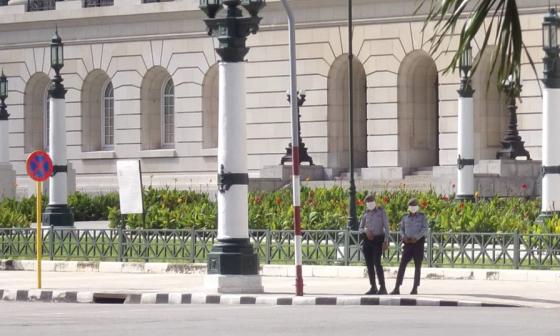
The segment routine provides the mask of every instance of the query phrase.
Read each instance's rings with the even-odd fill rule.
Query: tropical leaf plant
[[[518,97],[521,86],[521,58],[524,51],[535,73],[537,73],[536,68],[529,52],[523,41],[522,29],[516,0],[420,0],[416,13],[427,7],[428,13],[424,25],[423,31],[427,31],[427,27],[433,24],[433,34],[428,40],[431,45],[430,50],[433,55],[439,52],[453,52],[453,57],[444,72],[454,71],[459,65],[461,57],[466,50],[471,46],[477,34],[482,31],[484,37],[483,42],[479,46],[481,55],[485,51],[490,42],[497,50],[492,54],[491,73],[496,72],[497,86],[500,90],[506,89],[503,85],[509,79],[513,86],[513,93]],[[459,39],[457,50],[449,51],[450,37],[459,33]],[[476,58],[473,65],[472,74],[476,71],[481,58]]]

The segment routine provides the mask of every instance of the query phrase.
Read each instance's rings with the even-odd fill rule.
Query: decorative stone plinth
[[[258,275],[234,275],[210,274],[205,277],[205,281],[204,285],[207,292],[214,293],[241,294],[254,294],[263,293],[264,289],[262,283],[262,276]]]
[[[292,165],[279,165],[277,166],[267,166],[261,169],[260,174],[260,178],[274,178],[279,179],[283,181],[290,181],[292,174]],[[323,166],[315,165],[300,165],[300,177],[302,181],[310,180],[312,181],[325,180],[325,170]]]
[[[16,185],[16,176],[15,172],[12,167],[10,163],[0,163],[0,199],[5,198],[11,198],[15,197]]]

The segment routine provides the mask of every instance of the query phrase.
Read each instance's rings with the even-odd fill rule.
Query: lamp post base
[[[309,155],[305,146],[305,144],[300,142],[299,147],[299,158],[300,164],[304,162],[308,162],[312,167],[314,164],[312,159]],[[292,145],[291,142],[287,148],[286,146],[286,153],[281,159],[281,165],[283,165],[288,162],[293,162],[292,157]]]
[[[506,141],[502,141],[502,149],[497,152],[496,157],[498,159],[515,159],[518,157],[526,157],[527,160],[531,160],[529,152],[524,148],[524,142],[519,140],[510,141],[504,140]]]
[[[457,201],[462,201],[471,202],[475,201],[475,199],[474,195],[456,195],[454,199]]]
[[[236,294],[256,294],[263,293],[264,289],[262,283],[262,277],[259,275],[231,275],[209,274],[205,276],[204,287],[207,292],[213,293]]]
[[[66,227],[70,227],[74,226],[74,217],[72,212],[68,205],[64,204],[59,205],[55,204],[53,205],[48,205],[45,210],[42,217],[43,221],[43,225],[48,226]]]
[[[541,212],[537,218],[536,217],[535,223],[540,224],[544,224],[549,220],[555,215],[560,216],[560,211],[544,211],[542,212]]]
[[[219,241],[212,247],[212,251],[208,254],[207,274],[233,275],[259,275],[259,268],[258,255],[254,252],[253,248],[248,239],[224,239]]]

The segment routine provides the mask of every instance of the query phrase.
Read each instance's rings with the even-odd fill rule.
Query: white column
[[[66,151],[66,136],[65,113],[65,99],[56,99],[51,97],[49,102],[50,104],[50,109],[49,154],[50,155],[54,165],[60,165],[64,166],[67,164]],[[67,204],[67,172],[59,172],[49,179],[50,186],[49,191],[49,205],[58,205]]]
[[[247,173],[246,124],[245,87],[245,62],[239,62],[231,63],[219,62],[219,130],[218,153],[218,174],[223,164],[225,173]],[[248,238],[248,185],[232,185],[229,190],[223,193],[218,192],[218,239]]]
[[[560,124],[560,113],[558,113],[558,104],[560,101],[560,89],[554,89],[543,87],[543,106],[542,165],[546,167],[553,166],[560,166],[560,134],[558,128]],[[560,212],[560,174],[545,174],[542,180],[542,212]]]
[[[473,97],[459,97],[458,102],[458,155],[463,159],[474,159],[474,134]],[[458,169],[457,196],[470,196],[474,195],[474,165],[465,165],[462,169]]]
[[[0,120],[0,164],[5,163],[9,163],[9,121],[7,120]]]

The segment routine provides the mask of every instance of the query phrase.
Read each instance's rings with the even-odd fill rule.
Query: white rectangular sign
[[[117,160],[117,173],[119,190],[120,204],[120,210],[121,214],[139,214],[143,213],[143,193],[141,173],[140,162],[139,160]]]

